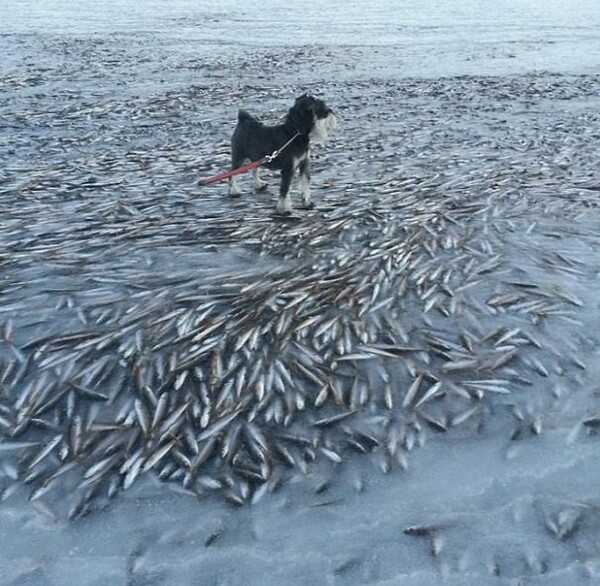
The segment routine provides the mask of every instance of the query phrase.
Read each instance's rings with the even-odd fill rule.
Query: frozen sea
[[[278,491],[237,508],[213,496],[198,500],[176,483],[159,483],[150,473],[81,518],[68,520],[55,501],[29,500],[30,487],[23,485],[8,434],[0,426],[0,585],[271,585],[320,584],[427,585],[574,585],[600,582],[600,239],[599,174],[600,8],[595,0],[328,1],[274,2],[151,0],[61,1],[0,1],[0,144],[1,156],[0,241],[21,264],[11,264],[0,249],[0,314],[26,342],[30,316],[60,306],[59,294],[40,290],[58,276],[47,257],[19,246],[19,231],[52,243],[64,224],[69,246],[79,238],[79,218],[92,213],[86,193],[63,201],[60,190],[38,197],[40,176],[52,172],[70,185],[81,184],[91,172],[104,181],[102,162],[114,147],[115,161],[133,150],[146,156],[144,173],[128,170],[117,198],[126,205],[105,222],[124,223],[135,233],[135,214],[127,215],[125,207],[168,193],[176,204],[160,224],[184,226],[189,217],[201,223],[205,211],[220,214],[227,205],[215,189],[205,201],[199,201],[191,167],[214,173],[227,164],[227,139],[238,104],[274,115],[287,107],[291,97],[308,88],[332,103],[342,115],[336,140],[316,151],[315,198],[331,205],[363,185],[366,197],[387,197],[370,186],[437,176],[441,204],[465,201],[479,185],[494,204],[470,220],[463,233],[466,251],[502,257],[502,265],[473,282],[472,299],[499,338],[517,328],[540,341],[534,352],[525,354],[519,372],[532,371],[527,388],[491,397],[482,412],[442,434],[430,429],[409,446],[406,464],[384,473],[376,455],[345,453],[343,462],[291,475]],[[164,248],[147,246],[149,231],[130,245],[134,262],[177,278],[219,263],[243,266],[250,257],[214,244],[201,251],[192,243],[165,239]],[[537,282],[548,299],[558,292],[567,308],[555,306],[541,322],[488,302],[507,278]],[[111,277],[111,254],[88,271]],[[8,417],[10,392],[0,384],[0,415]],[[51,230],[43,223],[59,209],[64,216]],[[54,334],[67,320],[50,317],[47,326]],[[226,209],[236,219],[251,198]],[[133,112],[145,122],[144,131],[130,127]],[[62,272],[60,284],[78,282],[79,275]],[[432,319],[420,306],[416,324]],[[180,103],[180,112],[165,121],[173,103]],[[261,194],[258,203],[266,210],[273,202]],[[459,331],[466,323],[458,319],[447,327]],[[114,263],[121,263],[121,248],[115,245]]]
[[[499,2],[488,0],[459,1],[427,0],[418,3],[400,2],[392,3],[385,0],[334,2],[320,2],[312,0],[290,5],[272,0],[259,4],[229,0],[214,2],[150,0],[135,3],[127,0],[109,0],[91,8],[89,3],[70,0],[59,2],[26,0],[19,2],[2,2],[2,34],[44,34],[73,36],[132,35],[148,34],[154,38],[156,50],[187,51],[197,56],[212,50],[249,47],[325,45],[340,48],[362,47],[366,50],[363,59],[355,66],[371,75],[376,71],[383,75],[432,77],[468,74],[504,74],[537,71],[595,73],[600,59],[599,36],[600,12],[594,0],[559,1],[511,0]],[[4,60],[15,55],[15,50],[4,52]]]

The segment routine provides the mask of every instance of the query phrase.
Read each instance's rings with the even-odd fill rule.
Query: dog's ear
[[[287,119],[295,128],[300,134],[308,135],[313,128],[315,115],[315,100],[307,94],[304,94],[296,99],[295,103],[288,113]]]
[[[316,106],[315,99],[305,92],[303,95],[296,99],[295,106],[300,108],[306,112],[315,113]]]
[[[295,100],[295,104],[297,105],[302,104],[308,104],[309,102],[313,102],[311,97],[308,93],[304,93]]]

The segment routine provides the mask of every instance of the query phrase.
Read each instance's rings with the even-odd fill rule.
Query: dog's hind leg
[[[293,166],[285,166],[281,172],[281,181],[279,198],[276,210],[277,213],[281,215],[290,215],[292,212],[290,197],[290,191],[294,170]]]
[[[238,185],[237,180],[237,176],[234,176],[229,178],[229,196],[235,198],[240,197],[241,195],[241,191]]]
[[[267,182],[260,179],[259,174],[259,168],[255,168],[254,170],[253,168],[253,175],[254,187],[256,191],[263,191],[268,187],[268,183]]]
[[[312,209],[314,206],[311,195],[311,184],[309,160],[307,156],[300,164],[299,167],[300,176],[302,193],[302,208],[307,209]]]
[[[237,176],[229,177],[229,196],[235,198],[240,197],[242,193],[239,187],[237,180]],[[243,158],[238,155],[237,153],[233,152],[231,166],[231,170],[237,169],[239,167],[243,164]]]

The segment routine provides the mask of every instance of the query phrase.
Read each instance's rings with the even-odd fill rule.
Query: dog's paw
[[[229,193],[229,197],[232,198],[240,198],[242,194],[241,191],[237,190],[230,190]]]
[[[281,215],[290,215],[292,212],[292,210],[289,199],[281,198],[280,198],[277,205],[276,210],[276,214]]]
[[[268,187],[269,183],[265,181],[262,181],[255,183],[254,186],[255,191],[260,192],[261,192],[265,191]]]
[[[288,216],[292,214],[292,211],[290,207],[285,205],[278,205],[275,213],[278,215],[284,216]]]
[[[301,209],[307,210],[311,210],[314,209],[315,205],[312,201],[307,203],[305,202],[304,202],[300,205]]]

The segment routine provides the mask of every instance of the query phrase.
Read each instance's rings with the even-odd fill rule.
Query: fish
[[[314,422],[312,426],[319,427],[324,427],[329,426],[344,420],[350,417],[355,414],[359,410],[355,409],[349,411],[340,413],[326,418],[320,419]]]
[[[492,141],[467,135],[457,138],[463,154],[447,159],[458,143],[453,129],[432,141],[418,129],[421,113],[411,118],[403,147],[416,155],[400,162],[387,132],[394,121],[383,116],[375,139],[351,124],[335,145],[351,157],[328,180],[316,210],[299,214],[293,222],[273,222],[261,200],[254,207],[207,192],[198,208],[196,189],[185,183],[197,171],[213,173],[228,162],[229,145],[224,135],[199,146],[158,140],[157,128],[179,131],[175,119],[189,111],[196,93],[183,88],[160,100],[122,102],[117,111],[98,95],[87,105],[73,92],[59,124],[48,92],[40,92],[23,112],[4,112],[16,145],[35,150],[41,139],[31,129],[52,123],[55,133],[44,145],[44,167],[23,164],[7,152],[1,172],[0,201],[9,209],[0,228],[3,303],[0,312],[0,453],[16,483],[33,483],[30,498],[41,512],[60,476],[75,478],[68,508],[74,517],[95,511],[95,503],[128,488],[145,474],[154,475],[198,499],[208,490],[238,506],[256,502],[298,473],[308,475],[367,454],[384,473],[397,464],[403,469],[431,429],[441,433],[450,427],[482,425],[504,402],[529,401],[542,376],[556,401],[569,395],[554,379],[582,380],[589,362],[584,341],[555,348],[556,328],[580,329],[589,300],[587,273],[591,266],[570,240],[593,247],[597,235],[580,225],[581,200],[598,190],[585,178],[569,187],[574,198],[542,198],[540,194],[561,184],[562,177],[546,165],[538,176],[525,170],[549,153],[547,144],[535,138],[528,117],[521,121],[518,157],[506,151],[502,132]],[[366,85],[367,119],[388,109],[396,93]],[[240,92],[208,83],[206,108],[234,104]],[[461,84],[450,79],[434,84],[410,80],[411,93],[452,92]],[[519,433],[542,433],[543,414],[522,409]],[[208,113],[200,121],[203,131],[221,133]],[[68,145],[84,148],[87,157],[63,157]],[[597,428],[592,410],[580,425],[591,433]],[[259,87],[259,96],[272,101],[276,92]],[[423,177],[414,157],[432,171]],[[115,131],[98,132],[100,120]],[[373,174],[379,164],[393,171]]]

